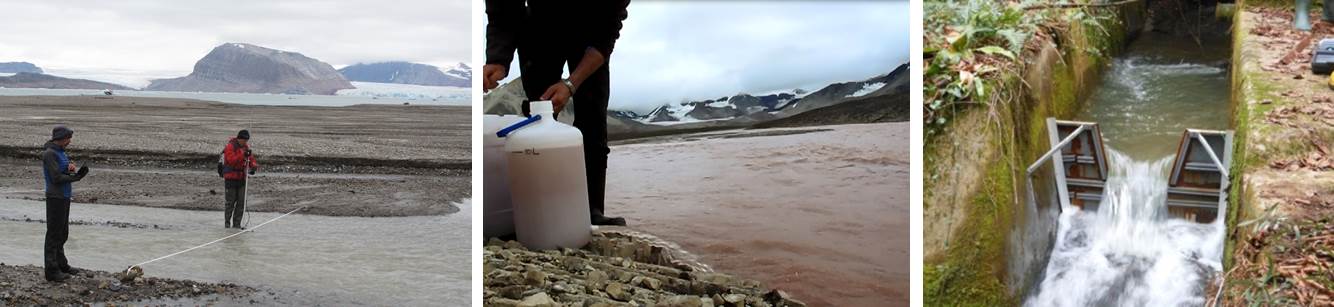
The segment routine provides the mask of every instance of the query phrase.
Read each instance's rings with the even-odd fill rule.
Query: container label
[[[510,153],[514,154],[535,155],[540,155],[540,153],[534,148],[530,148],[520,151],[513,151]]]

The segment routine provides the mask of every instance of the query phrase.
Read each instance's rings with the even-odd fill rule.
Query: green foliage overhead
[[[1047,1],[1004,2],[985,1],[929,1],[924,4],[924,56],[926,68],[924,74],[924,118],[928,136],[933,135],[950,120],[954,113],[969,105],[988,105],[1003,83],[1004,76],[1016,74],[1020,59],[1031,39],[1044,33],[1044,29],[1063,28],[1076,24],[1103,32],[1102,21],[1112,16],[1103,9],[1087,8],[1061,9],[1029,9],[1030,5]],[[1104,51],[1094,49],[1086,52],[1100,54]]]

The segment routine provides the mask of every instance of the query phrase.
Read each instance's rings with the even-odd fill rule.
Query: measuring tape
[[[125,272],[126,276],[133,273],[131,272],[137,268],[142,271],[141,266],[178,255],[216,243],[262,227],[269,223],[285,217],[300,210],[307,208],[303,206],[292,210],[284,214],[264,222],[252,228],[245,229],[233,234],[199,245],[180,251],[130,266]]]

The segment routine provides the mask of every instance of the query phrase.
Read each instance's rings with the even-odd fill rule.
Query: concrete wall
[[[1012,305],[1018,303],[1044,267],[1054,233],[1054,220],[1042,218],[1055,209],[1048,206],[1031,207],[1026,201],[1025,168],[1049,148],[1045,123],[1047,117],[1068,118],[1074,115],[1094,87],[1109,57],[1119,52],[1144,23],[1144,2],[1135,2],[1116,9],[1116,17],[1098,29],[1074,23],[1061,32],[1035,38],[1031,48],[1019,58],[1026,59],[1019,72],[1003,78],[1005,86],[992,95],[992,101],[960,112],[943,132],[926,139],[924,200],[925,296],[927,305]],[[1099,53],[1087,52],[1091,49],[1105,50]]]

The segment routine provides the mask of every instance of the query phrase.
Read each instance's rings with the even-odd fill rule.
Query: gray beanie
[[[66,139],[71,138],[73,134],[73,130],[70,129],[63,125],[58,125],[54,127],[52,132],[52,136],[51,140],[53,141]]]

